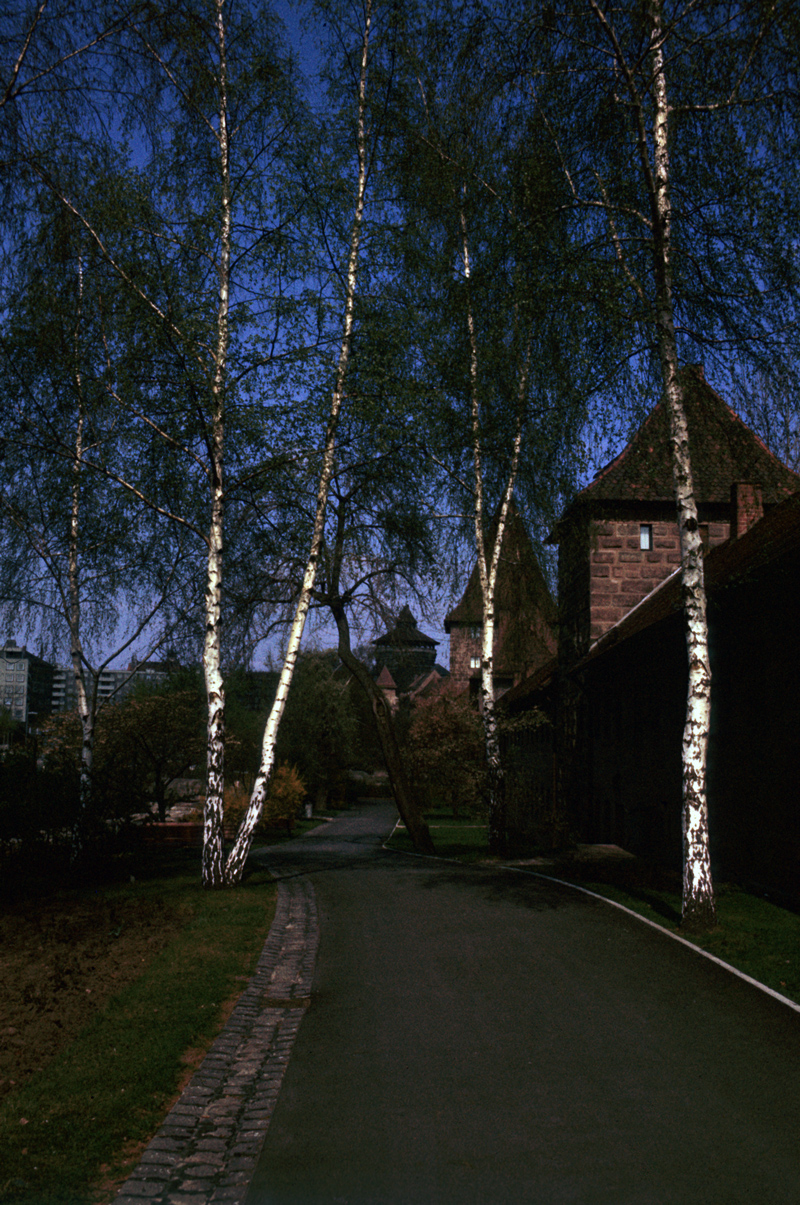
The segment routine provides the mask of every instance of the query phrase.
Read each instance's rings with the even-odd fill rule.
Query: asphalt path
[[[245,1205],[785,1205],[800,1203],[800,1016],[697,954],[600,901],[530,876],[386,852],[380,847],[396,816],[388,805],[371,805],[293,843],[261,854],[279,876],[310,875],[320,912],[320,945],[310,1007],[303,1021]]]

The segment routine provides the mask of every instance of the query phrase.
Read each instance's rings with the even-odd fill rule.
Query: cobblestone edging
[[[279,882],[274,920],[255,972],[206,1057],[144,1153],[141,1162],[120,1190],[114,1205],[207,1205],[211,1202],[242,1203],[265,1138],[291,1051],[310,997],[318,940],[317,913],[313,888],[305,877]]]

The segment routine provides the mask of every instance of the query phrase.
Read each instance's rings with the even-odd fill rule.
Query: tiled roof
[[[537,693],[546,690],[555,679],[558,669],[558,657],[551,657],[546,663],[541,666],[531,675],[503,694],[501,702],[504,709],[510,709]]]
[[[512,502],[502,544],[495,597],[496,611],[531,615],[534,610],[539,611],[549,625],[556,625],[557,611],[523,522]],[[461,600],[447,615],[444,622],[445,630],[449,635],[451,623],[480,625],[482,621],[482,601],[479,570],[476,561]],[[486,545],[491,546],[496,528],[494,522]]]
[[[729,502],[733,482],[744,482],[762,485],[764,504],[772,506],[800,488],[800,478],[773,455],[759,437],[746,426],[705,380],[701,367],[691,366],[682,370],[695,495],[698,503]],[[653,410],[624,450],[597,474],[594,480],[576,496],[569,509],[586,502],[615,501],[674,501],[674,493],[666,402],[662,400]]]
[[[407,604],[401,611],[396,624],[394,628],[372,642],[376,647],[405,648],[417,648],[421,647],[434,648],[439,642],[421,632],[417,626],[416,620]]]

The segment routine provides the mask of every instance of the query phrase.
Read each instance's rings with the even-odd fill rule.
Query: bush
[[[465,695],[455,695],[445,690],[433,697],[416,702],[407,740],[408,758],[415,786],[425,797],[427,806],[449,806],[455,818],[463,810],[477,812],[482,810],[485,786],[485,762],[482,725],[480,717]]]
[[[307,791],[296,767],[281,762],[273,772],[268,794],[254,836],[266,838],[269,830],[284,824],[290,833]],[[226,788],[224,800],[225,808],[224,815],[226,835],[233,839],[250,803],[250,791],[244,784],[236,782],[232,787]]]
[[[62,768],[48,770],[39,768],[32,754],[23,751],[13,753],[0,762],[0,850],[6,859],[13,856],[20,860],[37,857],[48,850],[59,855],[68,851],[71,833],[77,818],[79,800],[77,775]]]

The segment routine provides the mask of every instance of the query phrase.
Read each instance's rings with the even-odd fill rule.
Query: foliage
[[[461,810],[479,812],[484,795],[485,765],[483,730],[479,714],[466,694],[455,695],[444,689],[432,698],[419,701],[415,704],[407,745],[410,766],[416,787],[425,793],[427,808],[439,802],[448,804],[457,818]]]
[[[187,776],[191,769],[203,761],[205,740],[202,693],[195,687],[163,691],[143,690],[122,703],[110,707],[101,714],[99,738],[96,749],[97,763],[94,773],[96,783],[105,796],[127,792],[143,811],[155,802],[160,820],[165,820],[167,791],[174,781]]]
[[[164,819],[167,790],[174,780],[185,776],[193,766],[202,760],[204,751],[203,700],[199,688],[179,679],[173,688],[164,690],[142,689],[120,703],[105,705],[98,717],[92,778],[94,819],[115,820],[128,817],[135,812],[149,812],[155,802],[160,819]],[[54,772],[66,775],[77,773],[81,744],[81,730],[77,713],[71,712],[49,717],[41,728],[41,755],[44,766]]]
[[[329,653],[307,653],[299,658],[278,736],[277,755],[279,759],[296,765],[317,806],[322,807],[330,794],[341,794],[347,771],[355,767],[358,750],[357,735],[357,718],[347,677],[336,674],[337,658]]]
[[[268,834],[269,830],[279,825],[285,825],[290,834],[307,792],[305,785],[296,767],[284,762],[277,765],[270,779],[269,790],[254,835],[262,838]],[[250,790],[239,781],[227,788],[225,794],[225,817],[226,831],[234,835],[247,811],[250,801]]]
[[[0,859],[7,864],[13,862],[19,865],[35,864],[39,861],[58,863],[67,857],[70,843],[70,833],[78,811],[78,774],[74,763],[64,762],[38,767],[34,756],[25,750],[13,752],[0,761]]]

